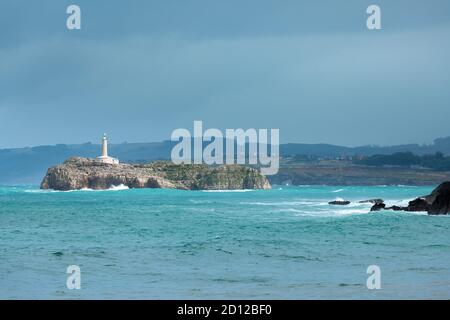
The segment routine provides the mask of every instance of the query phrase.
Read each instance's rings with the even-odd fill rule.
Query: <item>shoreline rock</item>
[[[336,201],[332,201],[327,204],[331,205],[348,205],[352,202],[349,201],[341,200],[334,200]]]
[[[386,206],[384,202],[380,202],[382,203],[376,203],[372,206],[370,210],[371,212],[378,211],[386,209]]]
[[[396,206],[386,207],[385,202],[376,203],[372,206],[371,211],[390,210],[396,211],[417,212],[426,212],[430,215],[448,215],[450,212],[450,182],[444,182],[434,189],[430,195],[419,197],[411,201],[409,201],[408,206],[404,207]]]
[[[187,190],[228,190],[251,189],[270,189],[271,187],[266,177],[253,168],[237,165],[210,166],[201,164],[197,165],[184,164],[176,165],[168,161],[159,161],[146,164],[112,164],[100,163],[94,159],[74,157],[68,159],[62,164],[49,168],[41,183],[41,189],[51,189],[64,191],[88,188],[97,190],[108,189],[112,186],[124,185],[130,188],[163,188]]]
[[[428,214],[433,215],[446,215],[450,213],[450,182],[444,182],[435,189],[434,189],[432,193],[425,198],[426,203],[427,201],[428,207],[428,211],[427,209]]]
[[[408,203],[408,206],[403,209],[406,211],[413,212],[417,212],[428,211],[428,207],[429,205],[424,198],[416,198]]]
[[[385,210],[402,211],[404,211],[404,209],[406,208],[398,206],[395,205],[390,207],[385,207]]]

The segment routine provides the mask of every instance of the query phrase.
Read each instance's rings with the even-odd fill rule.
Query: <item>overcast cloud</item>
[[[103,132],[108,132],[113,142],[144,142],[168,140],[173,129],[181,127],[191,128],[194,120],[203,120],[206,127],[229,128],[279,128],[282,142],[332,143],[341,145],[420,143],[442,136],[450,136],[448,121],[450,117],[450,1],[376,1],[382,10],[382,31],[367,31],[365,10],[372,1],[357,0],[327,1],[228,1],[223,0],[179,1],[10,1],[0,0],[0,147],[30,146],[43,144],[96,142]],[[82,9],[82,30],[70,31],[66,29],[66,6],[77,3]]]

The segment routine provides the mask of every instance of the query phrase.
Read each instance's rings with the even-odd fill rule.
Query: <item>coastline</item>
[[[296,164],[298,165],[281,166],[277,175],[267,177],[272,185],[319,185],[342,186],[371,186],[386,185],[393,186],[397,185],[414,186],[424,186],[437,185],[444,181],[450,181],[450,172],[442,171],[435,171],[423,169],[401,168],[392,168],[351,165],[325,165],[303,164]]]

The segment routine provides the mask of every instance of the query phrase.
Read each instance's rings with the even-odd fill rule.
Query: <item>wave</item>
[[[64,192],[80,192],[86,191],[99,192],[110,191],[114,191],[129,190],[129,187],[123,184],[119,184],[121,185],[111,185],[110,188],[106,189],[99,189],[83,188],[79,190],[75,190],[63,191]]]
[[[425,211],[407,211],[409,212],[403,211],[399,211],[399,213],[407,214],[418,215],[423,215],[428,216],[428,213]],[[447,216],[446,214],[445,216]]]
[[[340,189],[332,191],[332,193],[338,193],[343,191],[346,189]]]
[[[305,201],[282,201],[280,202],[241,202],[238,204],[248,205],[269,206],[285,206],[304,205],[314,206],[321,205],[326,205],[329,203],[327,202]]]
[[[339,215],[344,215],[361,214],[366,214],[370,212],[366,209],[344,209],[346,210],[342,210],[335,212]]]
[[[61,191],[47,189],[43,190],[45,189],[26,189],[28,190],[24,190],[23,192],[28,193],[46,193],[61,192]]]
[[[117,186],[112,185],[108,190],[112,191],[127,190],[129,189],[129,187],[123,184],[121,184]]]
[[[30,189],[24,190],[24,192],[29,193],[58,193],[63,192],[61,193],[80,192],[88,192],[92,191],[93,192],[114,191],[128,190],[130,188],[129,187],[123,184],[121,184],[116,186],[111,184],[110,188],[106,189],[102,189],[98,190],[89,188],[85,188],[74,190],[62,190],[42,189]]]
[[[395,187],[410,188],[418,188],[421,186],[413,185],[405,185],[399,184],[394,186],[397,186]]]
[[[343,210],[323,211],[315,211],[303,210],[290,208],[288,209],[280,209],[275,211],[278,212],[285,212],[294,213],[294,216],[298,216],[299,217],[303,216],[312,217],[334,217],[354,215],[368,214],[370,211],[366,209],[347,209]]]

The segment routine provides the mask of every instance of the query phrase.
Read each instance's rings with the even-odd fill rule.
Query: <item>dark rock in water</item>
[[[388,207],[383,208],[386,210],[401,211],[417,212],[422,211],[427,211],[428,205],[426,201],[422,198],[417,198],[416,200],[410,201],[407,207],[403,207],[395,205]]]
[[[413,212],[428,211],[429,205],[425,199],[421,198],[418,198],[414,200],[409,202],[408,206],[404,209],[407,211]]]
[[[408,208],[405,207],[402,207],[394,205],[395,206],[387,207],[386,206],[385,210],[402,211],[404,211]]]
[[[426,201],[428,204],[427,212],[431,215],[446,215],[450,213],[450,182],[444,182],[435,189],[433,191],[429,196],[425,197]]]
[[[370,211],[373,212],[373,211],[377,211],[384,210],[386,206],[384,203],[377,203],[373,205]]]
[[[384,203],[384,200],[382,199],[370,199],[368,200],[363,200],[358,202],[361,203],[368,203],[377,204]]]
[[[417,198],[409,202],[408,207],[401,207],[395,206],[385,209],[391,209],[397,211],[403,210],[410,212],[426,212],[430,215],[444,215],[449,214],[450,210],[450,182],[444,182],[436,188],[433,191],[430,195]]]
[[[345,201],[335,200],[337,201],[333,201],[329,202],[329,205],[347,205],[351,203],[350,201]]]
[[[426,212],[430,215],[446,215],[450,213],[450,181],[441,184],[429,195],[417,198],[409,202],[407,207],[402,207],[394,205],[395,206],[387,207],[386,206],[381,199],[377,199],[360,201],[359,203],[376,203],[372,206],[371,211],[379,211],[383,209],[388,210],[400,211],[417,212]]]

